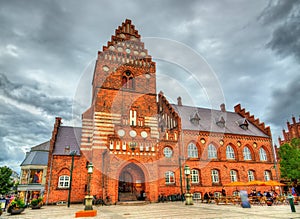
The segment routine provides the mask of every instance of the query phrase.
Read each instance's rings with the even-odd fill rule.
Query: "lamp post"
[[[186,189],[187,191],[185,195],[186,201],[186,203],[184,204],[189,205],[193,205],[192,194],[190,194],[190,185],[189,181],[190,171],[190,167],[186,165],[185,165],[184,169],[184,173],[186,177]]]
[[[67,206],[70,207],[71,194],[72,186],[72,178],[74,163],[74,156],[75,156],[77,152],[76,150],[71,152],[70,153],[71,157],[72,155],[72,160],[70,172],[70,181],[68,195],[68,202]]]
[[[85,206],[84,210],[93,210],[92,205],[93,196],[90,195],[90,187],[91,179],[91,175],[93,172],[93,164],[90,162],[87,167],[88,169],[88,178],[87,191],[87,195],[85,197]]]

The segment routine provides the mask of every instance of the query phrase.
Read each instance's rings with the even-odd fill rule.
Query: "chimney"
[[[178,103],[178,106],[182,106],[182,101],[180,95],[177,99]]]
[[[226,112],[225,104],[223,102],[220,106],[220,108],[222,112]]]

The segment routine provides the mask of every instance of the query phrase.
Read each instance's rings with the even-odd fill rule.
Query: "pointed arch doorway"
[[[145,196],[144,195],[146,190],[145,181],[145,176],[143,170],[137,165],[133,163],[131,163],[127,165],[121,170],[119,177],[118,188],[118,201],[129,201],[144,200]]]

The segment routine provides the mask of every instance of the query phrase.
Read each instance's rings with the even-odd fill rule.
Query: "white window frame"
[[[255,179],[254,171],[250,170],[248,170],[248,181],[251,182],[249,181],[254,181]]]
[[[170,147],[166,146],[168,147],[164,147],[163,152],[164,156],[168,158],[171,158],[173,154],[173,151]]]
[[[229,159],[235,159],[235,154],[234,150],[232,146],[228,145],[226,148],[226,158]]]
[[[267,161],[267,156],[266,152],[264,148],[260,148],[259,151],[260,160],[263,161]]]
[[[245,146],[243,150],[243,154],[244,160],[252,160],[252,157],[250,149],[246,146]]]
[[[188,158],[198,158],[198,149],[196,145],[194,144],[196,143],[191,142],[190,144],[189,142],[188,149]]]
[[[208,158],[211,159],[216,159],[217,157],[217,152],[216,148],[213,144],[209,144],[208,149]]]
[[[196,169],[192,169],[191,172],[191,183],[199,183],[199,171]]]
[[[267,181],[271,180],[271,172],[267,170],[265,170],[264,173],[264,177],[265,181]]]
[[[59,177],[58,184],[58,188],[69,188],[70,184],[70,176],[66,175],[63,175]]]
[[[212,183],[219,183],[220,182],[219,175],[219,171],[215,169],[211,170]]]
[[[238,179],[237,175],[237,171],[235,170],[230,170],[230,176],[231,182],[237,182],[238,180],[236,179]]]
[[[168,172],[165,172],[165,183],[168,184],[175,184],[175,176],[174,172],[170,171],[166,171]]]

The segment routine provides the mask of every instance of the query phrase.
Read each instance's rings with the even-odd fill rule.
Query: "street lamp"
[[[85,197],[85,206],[84,210],[93,210],[92,205],[93,196],[90,195],[90,190],[91,176],[93,172],[93,164],[90,162],[87,167],[88,171],[88,176],[87,193],[88,193]]]
[[[69,153],[71,154],[69,154],[72,158],[70,173],[70,179],[69,186],[68,197],[68,201],[67,206],[70,207],[71,194],[72,188],[72,178],[74,163],[74,156],[76,155],[77,151],[75,150]]]
[[[190,194],[190,187],[189,178],[191,171],[190,172],[190,167],[186,165],[185,165],[184,169],[184,173],[186,177],[186,189],[187,191],[185,195],[186,199],[186,203],[184,204],[189,205],[193,205],[192,194]]]

